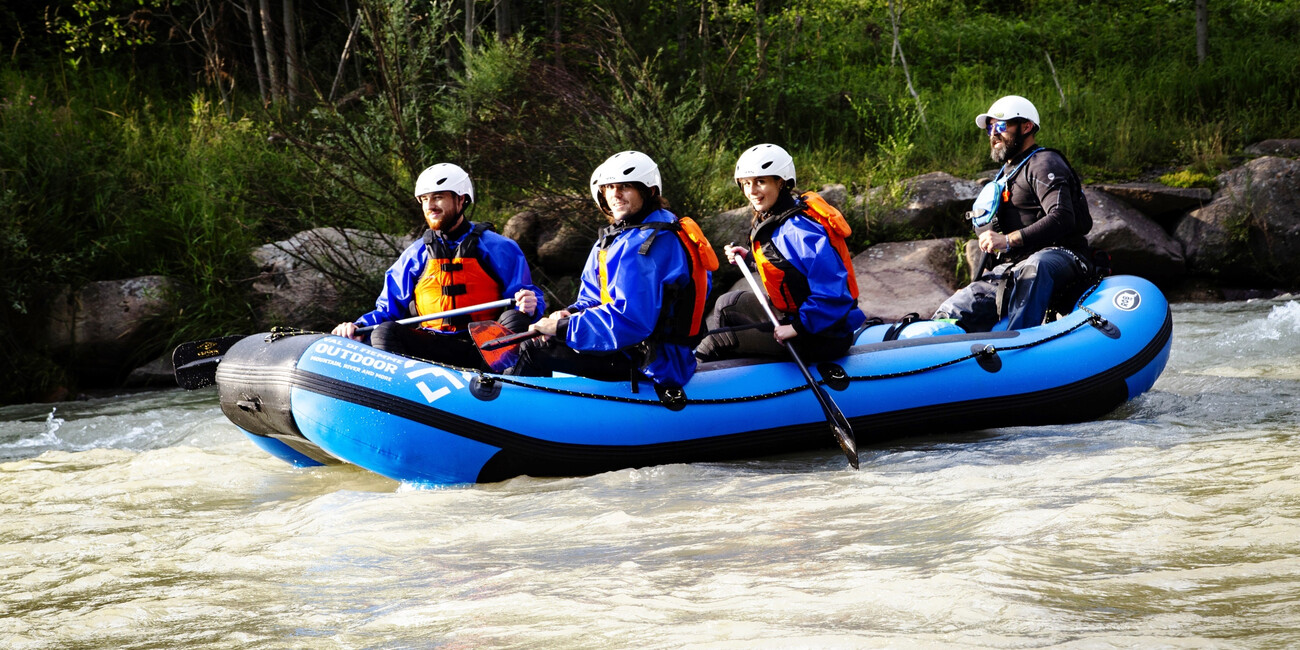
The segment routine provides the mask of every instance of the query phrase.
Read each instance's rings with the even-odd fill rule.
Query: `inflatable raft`
[[[215,373],[223,412],[264,450],[298,466],[347,462],[400,481],[422,484],[493,482],[520,475],[569,476],[660,464],[752,458],[836,446],[821,408],[799,368],[787,361],[731,360],[704,364],[681,391],[657,391],[653,385],[597,381],[580,377],[522,378],[454,368],[390,354],[344,338],[318,334],[287,336],[260,334],[240,340],[226,354]],[[1166,299],[1154,285],[1134,276],[1106,277],[1081,298],[1076,309],[1054,322],[1021,331],[923,336],[886,341],[898,328],[882,325],[865,330],[845,357],[809,368],[850,421],[859,445],[923,434],[1084,421],[1098,418],[1150,388],[1166,365],[1172,338],[1172,318]]]

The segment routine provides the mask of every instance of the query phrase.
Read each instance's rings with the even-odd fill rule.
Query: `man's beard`
[[[990,155],[993,162],[1001,164],[1006,162],[1017,154],[1022,149],[1024,141],[1024,134],[1018,132],[1015,138],[1010,143],[1006,143],[1004,139],[998,138],[1005,146],[1000,149],[992,145]]]
[[[437,220],[426,216],[426,223],[434,230],[446,234],[453,230],[459,221],[459,215],[455,215],[444,213]]]

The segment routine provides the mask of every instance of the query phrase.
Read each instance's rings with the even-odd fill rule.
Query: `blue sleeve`
[[[597,304],[569,318],[566,336],[567,345],[578,351],[610,352],[639,344],[652,334],[658,322],[664,299],[665,285],[681,286],[689,281],[689,270],[685,252],[672,233],[660,233],[646,255],[639,254],[639,247],[651,231],[638,230],[622,236],[608,250],[608,262],[611,303]],[[597,303],[599,294],[598,273],[594,254],[589,260],[589,268],[584,270],[584,286],[588,283],[589,270],[594,279]]]
[[[848,272],[822,226],[805,217],[797,216],[788,220],[774,233],[772,241],[781,253],[808,281],[810,296],[799,306],[795,327],[811,333],[822,333],[835,327],[850,311],[857,309],[857,303],[849,291]]]
[[[545,313],[546,306],[541,289],[534,285],[526,258],[517,243],[513,240],[489,231],[484,233],[481,244],[485,258],[502,282],[504,289],[503,298],[512,298],[521,289],[532,291],[537,297],[537,306],[532,316],[532,322],[539,320]]]
[[[383,322],[403,319],[414,315],[414,290],[425,265],[426,249],[422,241],[417,240],[403,252],[399,259],[386,271],[383,288],[375,303],[375,309],[363,315],[356,320],[357,325],[372,326]]]

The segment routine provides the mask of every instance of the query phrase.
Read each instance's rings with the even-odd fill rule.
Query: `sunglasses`
[[[1000,134],[1005,133],[1009,125],[1015,123],[1019,123],[1012,120],[1000,120],[996,121],[989,121],[986,126],[986,133],[991,136],[995,133]]]

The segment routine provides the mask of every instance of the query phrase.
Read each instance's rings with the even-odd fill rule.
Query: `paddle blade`
[[[837,406],[821,386],[817,384],[816,389],[819,394],[819,399],[827,416],[827,420],[832,432],[853,469],[859,469],[859,457],[855,437],[851,425]]]
[[[188,391],[214,385],[217,366],[226,352],[236,343],[244,338],[244,334],[184,343],[178,346],[173,353],[174,375],[178,385]]]
[[[470,334],[476,345],[487,367],[494,372],[500,372],[514,365],[518,358],[517,343],[506,342],[503,346],[502,341],[518,335],[496,321],[476,321],[469,324]]]

